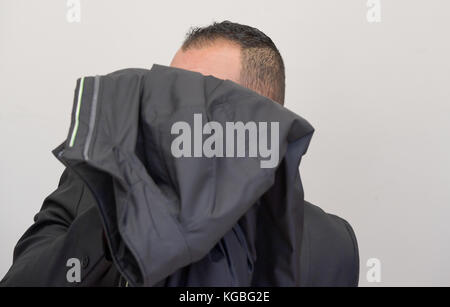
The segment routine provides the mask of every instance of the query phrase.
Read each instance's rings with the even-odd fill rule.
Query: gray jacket
[[[52,152],[66,167],[57,190],[47,198],[34,223],[17,244],[12,267],[2,281],[2,285],[70,285],[66,277],[68,258],[82,259],[82,285],[181,286],[354,286],[358,284],[359,262],[356,238],[350,225],[341,218],[328,214],[305,201],[299,171],[299,164],[309,145],[314,129],[307,121],[271,100],[232,82],[179,69],[155,65],[150,69],[126,69],[102,76],[80,78],[77,82],[71,124],[67,139]],[[238,158],[236,142],[233,157],[175,157],[173,153],[174,124],[182,122],[194,128],[195,114],[202,116],[204,122],[215,122],[223,126],[228,122],[278,123],[279,148],[276,167],[262,168],[263,156],[249,157],[250,138],[241,138],[246,146],[245,155]]]

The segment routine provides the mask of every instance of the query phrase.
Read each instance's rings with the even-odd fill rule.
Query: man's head
[[[231,80],[257,92],[279,103],[284,105],[285,81],[285,73],[283,60],[278,50],[272,40],[258,29],[227,21],[216,23],[206,27],[192,29],[188,34],[182,46],[177,52],[172,61],[171,66],[199,72],[205,75],[212,75],[218,78]]]

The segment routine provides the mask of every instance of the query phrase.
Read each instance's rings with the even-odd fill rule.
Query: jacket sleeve
[[[73,173],[66,168],[62,175],[57,189],[44,200],[41,210],[34,218],[34,223],[20,239],[14,250],[13,265],[0,283],[1,286],[70,286],[111,285],[114,281],[112,263],[105,258],[105,247],[103,241],[103,230],[100,218],[92,197],[83,182]],[[75,281],[69,282],[67,278],[68,272],[71,277],[76,276],[73,270],[69,272],[71,268],[76,269],[80,267],[79,282]],[[78,259],[79,263],[67,262],[72,258]]]

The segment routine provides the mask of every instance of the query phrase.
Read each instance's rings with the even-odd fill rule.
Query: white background
[[[287,70],[287,89],[286,106],[310,121],[317,130],[301,168],[306,198],[327,211],[345,217],[354,227],[359,242],[361,262],[361,286],[450,285],[450,42],[450,0],[381,0],[381,23],[368,23],[366,0],[242,1],[179,1],[97,0],[81,1],[81,23],[67,23],[66,0],[39,1],[0,0],[0,279],[6,273],[12,261],[13,246],[31,224],[45,197],[56,188],[63,167],[49,152],[67,137],[76,79],[81,76],[108,73],[118,69],[132,67],[150,68],[153,63],[168,65],[189,27],[227,19],[257,27],[273,39],[284,57]],[[373,257],[380,259],[382,266],[382,283],[368,283],[366,261]]]

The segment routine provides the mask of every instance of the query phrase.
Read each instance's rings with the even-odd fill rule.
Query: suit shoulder
[[[304,228],[302,244],[301,261],[301,265],[304,275],[303,284],[315,286],[357,286],[359,277],[359,254],[356,236],[350,224],[342,218],[332,214],[327,213],[317,206],[305,202],[304,213]]]

